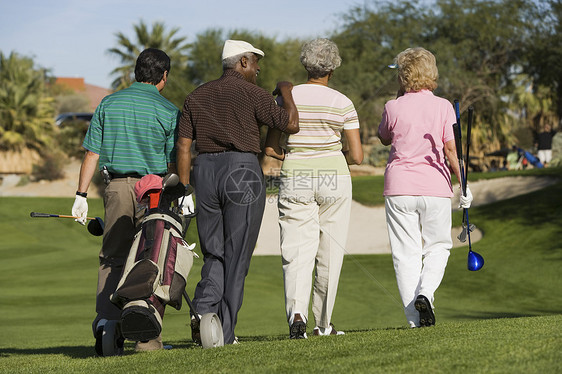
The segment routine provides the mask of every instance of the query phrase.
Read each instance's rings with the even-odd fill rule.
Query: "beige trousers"
[[[302,177],[282,178],[279,193],[279,219],[281,238],[281,250],[283,265],[286,313],[290,325],[295,312],[300,314],[307,322],[312,280],[312,273],[316,265],[312,298],[312,310],[317,327],[328,328],[330,325],[345,249],[349,225],[352,192],[350,176],[332,175],[325,177]]]
[[[111,294],[115,291],[120,279],[122,270],[132,245],[134,236],[140,227],[144,212],[137,210],[136,196],[134,192],[134,187],[139,178],[114,178],[106,187],[104,193],[105,225],[102,246],[99,256],[100,264],[98,271],[98,279],[96,303],[96,311],[97,315],[93,323],[94,333],[97,322],[101,319],[115,320],[120,318],[121,310],[110,301]]]

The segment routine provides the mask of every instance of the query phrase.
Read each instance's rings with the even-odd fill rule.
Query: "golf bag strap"
[[[170,216],[165,214],[159,213],[153,213],[149,215],[143,220],[143,222],[148,222],[154,220],[162,220],[170,224],[177,232],[181,234],[182,230],[182,226],[180,221],[179,223],[177,220]]]

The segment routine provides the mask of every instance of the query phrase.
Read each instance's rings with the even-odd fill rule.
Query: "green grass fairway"
[[[101,238],[92,236],[72,219],[30,218],[29,212],[68,214],[74,200],[65,198],[30,198],[0,197],[0,373],[173,373],[254,372],[262,373],[313,372],[374,372],[378,373],[435,372],[560,373],[562,367],[562,168],[517,174],[556,176],[559,182],[543,190],[470,210],[470,220],[484,232],[483,238],[472,247],[485,258],[484,268],[476,273],[466,270],[467,247],[453,249],[443,282],[436,295],[436,327],[419,329],[407,329],[399,298],[390,255],[347,255],[344,263],[333,319],[337,328],[348,332],[344,337],[311,337],[307,340],[290,341],[285,319],[281,260],[279,256],[254,257],[247,279],[245,296],[236,331],[242,344],[209,350],[198,348],[191,343],[187,307],[179,311],[167,308],[163,334],[165,344],[174,345],[172,350],[133,354],[133,342],[127,342],[124,357],[94,358],[91,322],[95,313],[97,259]],[[382,180],[377,177],[354,178],[354,191],[364,201],[375,206],[382,192]],[[188,291],[191,296],[203,261],[197,258],[189,278]],[[90,216],[104,216],[101,199],[89,199]],[[197,240],[195,221],[188,232],[188,241]],[[460,224],[461,215],[456,213],[453,224]],[[307,329],[312,332],[312,320]]]

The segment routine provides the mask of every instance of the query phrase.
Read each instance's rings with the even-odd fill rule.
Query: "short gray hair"
[[[223,70],[229,69],[233,69],[235,68],[237,63],[241,60],[242,57],[245,57],[250,60],[253,54],[252,52],[246,52],[234,56],[228,57],[222,60],[222,61]]]
[[[300,60],[306,70],[311,78],[319,78],[327,75],[341,65],[341,59],[337,45],[331,40],[324,38],[318,38],[304,44],[301,51]]]

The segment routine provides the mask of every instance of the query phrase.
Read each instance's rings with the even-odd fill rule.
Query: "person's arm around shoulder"
[[[282,81],[277,83],[276,89],[273,91],[273,95],[280,95],[283,100],[283,108],[288,112],[289,116],[289,122],[284,132],[291,134],[297,133],[299,130],[299,120],[298,111],[293,99],[292,92],[293,84],[286,81]]]
[[[265,147],[264,151],[266,155],[277,159],[283,161],[285,157],[285,153],[284,149],[280,145],[281,130],[274,128],[269,128],[267,134],[265,143]]]
[[[350,129],[348,130],[344,130],[347,141],[348,146],[348,150],[344,152],[346,160],[349,165],[358,165],[362,163],[364,157],[360,137],[360,129]]]

